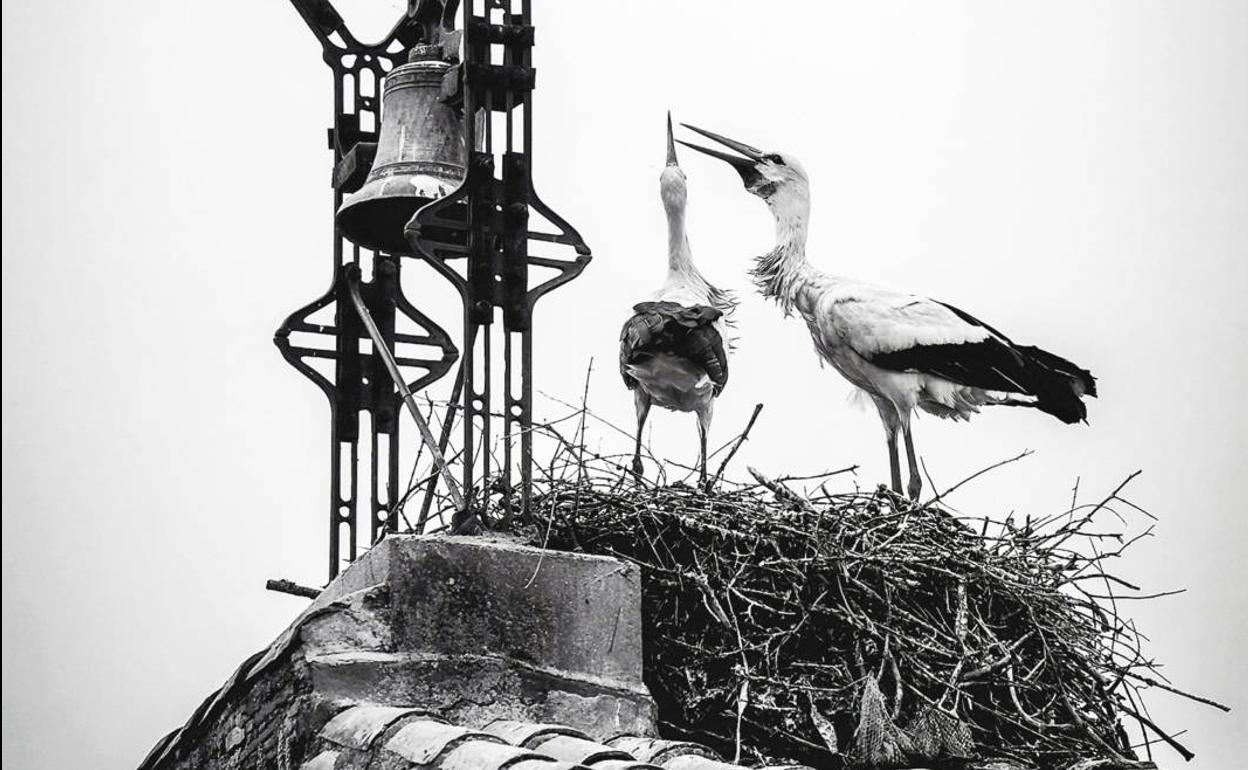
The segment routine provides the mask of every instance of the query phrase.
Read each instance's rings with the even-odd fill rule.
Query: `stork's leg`
[[[641,446],[643,429],[651,406],[651,400],[639,385],[634,391],[634,396],[637,424],[635,448],[632,465],[632,471],[636,477],[641,477],[644,472],[644,467],[641,461]]]
[[[881,397],[872,396],[877,407],[885,432],[890,464],[891,484],[893,492],[899,495],[903,494],[901,481],[900,464],[897,443],[897,436],[900,425],[899,415],[895,406],[889,401]]]
[[[889,425],[886,429],[886,439],[889,455],[891,482],[892,490],[898,495],[902,494],[902,489],[899,454],[897,444],[897,430]]]
[[[699,462],[699,477],[700,485],[703,489],[707,488],[708,479],[707,472],[707,441],[713,413],[713,402],[708,402],[706,406],[698,409],[697,414],[700,447]]]
[[[903,420],[902,429],[909,470],[908,494],[910,499],[917,502],[922,489],[922,482],[912,438],[909,418]]]

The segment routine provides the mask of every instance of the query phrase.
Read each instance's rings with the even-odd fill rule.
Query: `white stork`
[[[623,325],[620,342],[620,371],[625,384],[634,394],[637,422],[637,433],[632,469],[638,477],[644,472],[640,456],[642,431],[651,406],[696,413],[700,443],[699,470],[701,483],[706,484],[707,437],[712,418],[715,398],[721,393],[728,379],[727,348],[725,344],[726,320],[735,304],[730,295],[708,283],[693,263],[685,228],[687,195],[686,176],[678,165],[669,113],[667,121],[667,162],[660,178],[660,192],[668,223],[668,265],[666,282],[649,299],[634,306],[634,313]]]
[[[775,218],[776,247],[756,259],[751,274],[761,294],[776,301],[788,316],[795,309],[806,322],[819,357],[874,400],[885,429],[893,491],[902,493],[897,433],[903,436],[909,467],[908,495],[917,500],[922,485],[909,423],[915,407],[943,418],[967,420],[984,405],[1031,406],[1069,423],[1086,420],[1086,408],[1081,397],[1097,395],[1092,374],[1064,359],[1036,347],[1018,345],[987,324],[950,305],[927,298],[882,288],[824,272],[809,264],[805,251],[810,208],[808,178],[800,164],[788,154],[763,151],[684,123],[688,128],[736,151],[739,156],[683,142],[687,146],[728,162],[738,171],[748,191],[766,202]]]

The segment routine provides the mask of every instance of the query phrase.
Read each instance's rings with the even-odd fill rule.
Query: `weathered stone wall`
[[[241,770],[245,768],[296,768],[312,744],[319,729],[333,714],[332,710],[315,708],[306,666],[300,660],[288,660],[251,679],[246,690],[219,704],[208,714],[212,701],[206,702],[195,715],[202,718],[193,728],[184,731],[175,750],[166,755],[161,766],[171,768],[218,768],[222,770]]]
[[[209,768],[296,768],[303,762],[318,730],[341,709],[360,703],[411,707],[464,726],[479,727],[501,719],[565,724],[599,740],[622,734],[653,735],[653,704],[641,680],[639,576],[635,567],[609,559],[547,552],[505,541],[448,537],[395,537],[385,540],[340,575],[270,647],[250,659],[178,730],[155,748],[141,770]]]

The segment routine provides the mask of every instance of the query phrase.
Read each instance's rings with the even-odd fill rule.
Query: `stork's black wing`
[[[944,305],[967,323],[986,329],[992,335],[981,341],[956,343],[916,345],[899,350],[871,355],[868,359],[875,365],[895,371],[911,371],[932,374],[965,386],[1028,395],[1037,398],[1034,406],[1068,423],[1086,419],[1086,408],[1080,397],[1096,395],[1095,379],[1090,372],[1061,357],[1036,347],[1016,345],[995,329],[953,306]]]
[[[628,372],[629,365],[640,363],[650,356],[662,352],[684,357],[702,367],[715,385],[716,396],[723,391],[728,379],[728,364],[723,338],[713,324],[722,316],[721,310],[708,306],[682,306],[676,302],[644,302],[634,306],[634,315],[624,323],[620,341],[620,373],[627,387],[632,390],[638,383]]]

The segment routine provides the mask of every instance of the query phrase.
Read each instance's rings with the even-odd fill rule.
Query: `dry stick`
[[[398,512],[406,527],[406,532],[419,534],[424,522],[417,520],[418,527],[414,527],[406,515],[406,506],[419,489],[427,484],[433,479],[440,478],[435,468],[434,473],[421,478],[419,482],[415,481],[423,454],[424,446],[423,441],[418,447],[416,456],[413,461],[406,490],[398,501],[391,506],[391,512]],[[432,420],[435,412],[435,402],[426,394],[426,403],[428,415],[427,420]],[[445,453],[446,447],[443,443],[442,448]],[[447,462],[453,462],[453,458]]]
[[[758,403],[754,408],[753,412],[745,428],[736,440],[728,454],[723,461],[710,483],[710,487],[715,486],[721,478],[729,462],[733,458],[743,442],[747,439],[750,432],[763,407],[763,403]]]
[[[792,504],[797,505],[807,512],[816,513],[814,507],[805,499],[801,497],[785,486],[769,479],[752,467],[747,466],[748,472],[757,480],[759,484],[771,491],[776,497]]]
[[[1025,450],[1025,451],[1013,457],[993,464],[977,472],[955,484],[944,492],[936,495],[919,506],[921,508],[929,507],[971,481],[984,474],[1003,466],[1020,460],[1032,454],[1032,450]]]
[[[352,301],[372,340],[375,349],[380,356],[415,422],[422,439],[432,456],[434,463],[444,480],[452,500],[457,508],[462,511],[466,507],[462,491],[451,473],[444,456],[427,423],[421,414],[394,357],[362,299],[359,289],[359,275],[358,268],[348,273],[348,287]]]
[[[1124,704],[1119,704],[1121,708],[1139,721],[1143,725],[1151,729],[1158,737],[1183,756],[1185,761],[1189,761],[1194,758],[1195,754],[1162,730],[1155,723],[1132,708]]]
[[[582,403],[580,412],[578,445],[580,450],[577,460],[577,468],[576,491],[572,514],[573,518],[579,512],[585,467],[584,456],[584,449],[588,392],[593,366],[592,356],[588,365],[583,388]],[[546,532],[541,552],[533,573],[524,587],[529,588],[536,578],[541,568],[554,519],[553,507],[551,514],[548,518]]]
[[[1156,680],[1144,675],[1128,671],[1125,675],[1143,682],[1148,685],[1162,689],[1185,698],[1207,705],[1214,707],[1224,712],[1231,712],[1231,707],[1216,701],[1189,693],[1162,682]]]

